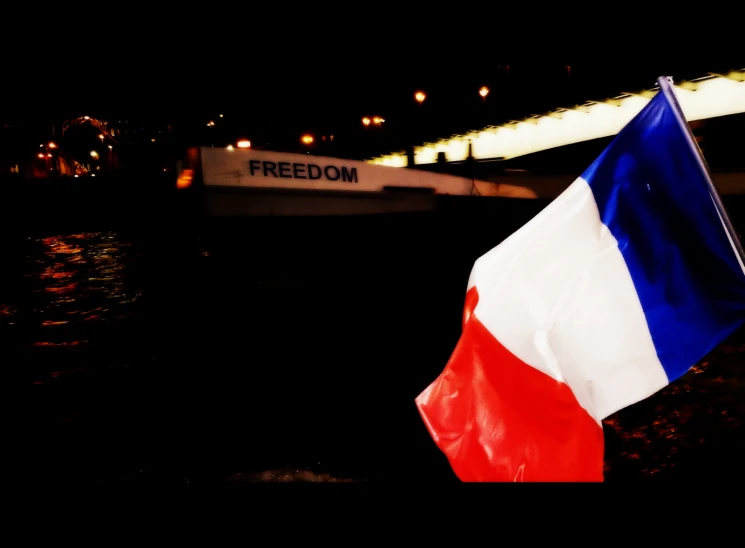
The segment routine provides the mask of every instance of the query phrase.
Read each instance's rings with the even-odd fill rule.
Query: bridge
[[[63,123],[62,130],[62,137],[64,137],[65,132],[71,127],[85,124],[89,124],[99,130],[106,140],[110,140],[117,143],[117,140],[111,135],[107,129],[107,122],[88,116],[83,116],[71,120],[67,120]]]
[[[607,100],[589,101],[568,108],[559,108],[547,113],[534,115],[518,120],[511,120],[501,125],[487,127],[415,147],[413,157],[415,165],[435,164],[443,155],[446,162],[459,162],[471,159],[478,161],[494,159],[505,160],[554,148],[615,135],[637,114],[658,91],[658,86],[636,92],[624,92]],[[677,98],[688,122],[736,114],[745,113],[745,68],[725,74],[711,74],[688,81],[682,81],[674,85]],[[406,168],[409,164],[406,152],[399,152],[368,159],[369,164]]]

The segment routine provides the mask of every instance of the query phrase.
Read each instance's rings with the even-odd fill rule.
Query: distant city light
[[[98,153],[94,150],[95,151],[90,151],[90,156],[94,158],[96,158],[98,157]]]
[[[86,120],[90,120],[90,117],[88,116],[84,116],[85,121]]]
[[[152,137],[151,142],[156,142],[156,140],[157,139],[153,138]]]
[[[314,139],[311,135],[304,135],[301,137],[301,141],[305,144],[308,145],[312,143],[313,143]]]
[[[487,95],[488,95],[490,91],[488,87],[484,86],[482,86],[479,90],[479,94],[481,97],[485,99]]]
[[[227,144],[227,150],[231,151],[235,149],[234,148],[233,145],[229,144],[228,146]]]
[[[38,156],[38,157],[43,159],[44,158],[44,154],[43,153],[39,153]]]
[[[250,148],[251,146],[251,142],[248,140],[241,140],[237,142],[236,146],[239,148]]]
[[[108,145],[108,147],[111,151],[113,148],[113,146],[112,145]]]
[[[425,93],[421,91],[419,91],[415,93],[415,100],[420,104],[422,104],[426,97]]]
[[[219,117],[222,118],[223,118],[223,114],[219,114]]]
[[[362,122],[365,127],[369,126],[369,125],[371,122],[370,118],[366,117],[363,117],[362,120]]]
[[[386,121],[383,118],[376,116],[372,120],[374,124],[379,125]]]
[[[213,121],[211,121],[207,123],[207,126],[211,127],[215,126],[215,122]]]
[[[48,144],[48,148],[56,148],[57,145],[53,142],[51,142]]]

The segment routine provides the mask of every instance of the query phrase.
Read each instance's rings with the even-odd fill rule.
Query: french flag
[[[584,173],[536,217],[476,261],[468,281],[462,335],[442,374],[416,398],[416,405],[432,437],[461,481],[603,481],[604,444],[602,420],[615,412],[648,397],[680,377],[742,324],[745,317],[745,270],[740,243],[728,219],[667,77],[659,79],[660,90]]]

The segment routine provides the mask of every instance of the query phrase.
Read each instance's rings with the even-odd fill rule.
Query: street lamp
[[[479,90],[479,94],[485,102],[486,97],[489,93],[490,91],[488,87],[484,86],[482,86]]]
[[[377,125],[381,125],[381,124],[386,121],[382,118],[378,116],[375,116],[372,121],[373,121],[373,124]]]
[[[368,127],[369,126],[371,122],[370,118],[366,117],[363,117],[362,120],[362,124],[366,127]]]
[[[313,143],[314,139],[311,135],[303,135],[301,138],[302,143],[306,144],[304,145],[309,145]]]
[[[415,93],[414,97],[417,102],[421,105],[425,99],[426,95],[423,91],[419,91]]]

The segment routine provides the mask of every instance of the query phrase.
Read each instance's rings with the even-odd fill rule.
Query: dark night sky
[[[48,13],[33,35],[4,35],[5,74],[14,76],[4,93],[0,119],[28,121],[88,114],[108,119],[124,117],[198,125],[222,112],[247,130],[261,135],[296,134],[306,131],[358,131],[361,116],[381,114],[393,131],[416,123],[431,139],[438,135],[591,98],[605,98],[617,92],[652,86],[659,75],[668,74],[678,79],[745,66],[745,53],[736,32],[719,29],[702,36],[689,27],[663,30],[656,19],[621,19],[597,12],[579,20],[568,6],[566,14],[527,24],[527,14],[507,14],[495,8],[482,13],[473,10],[450,14],[432,4],[420,13],[385,15],[383,9],[343,8],[299,12],[297,7],[251,11],[243,4],[209,11],[206,6],[184,7],[158,15],[132,7],[105,14]],[[413,93],[419,88],[427,92],[427,125],[417,122]],[[476,93],[481,84],[492,88],[486,113]],[[619,25],[615,29],[606,24],[611,18]],[[563,66],[572,66],[569,78]]]

